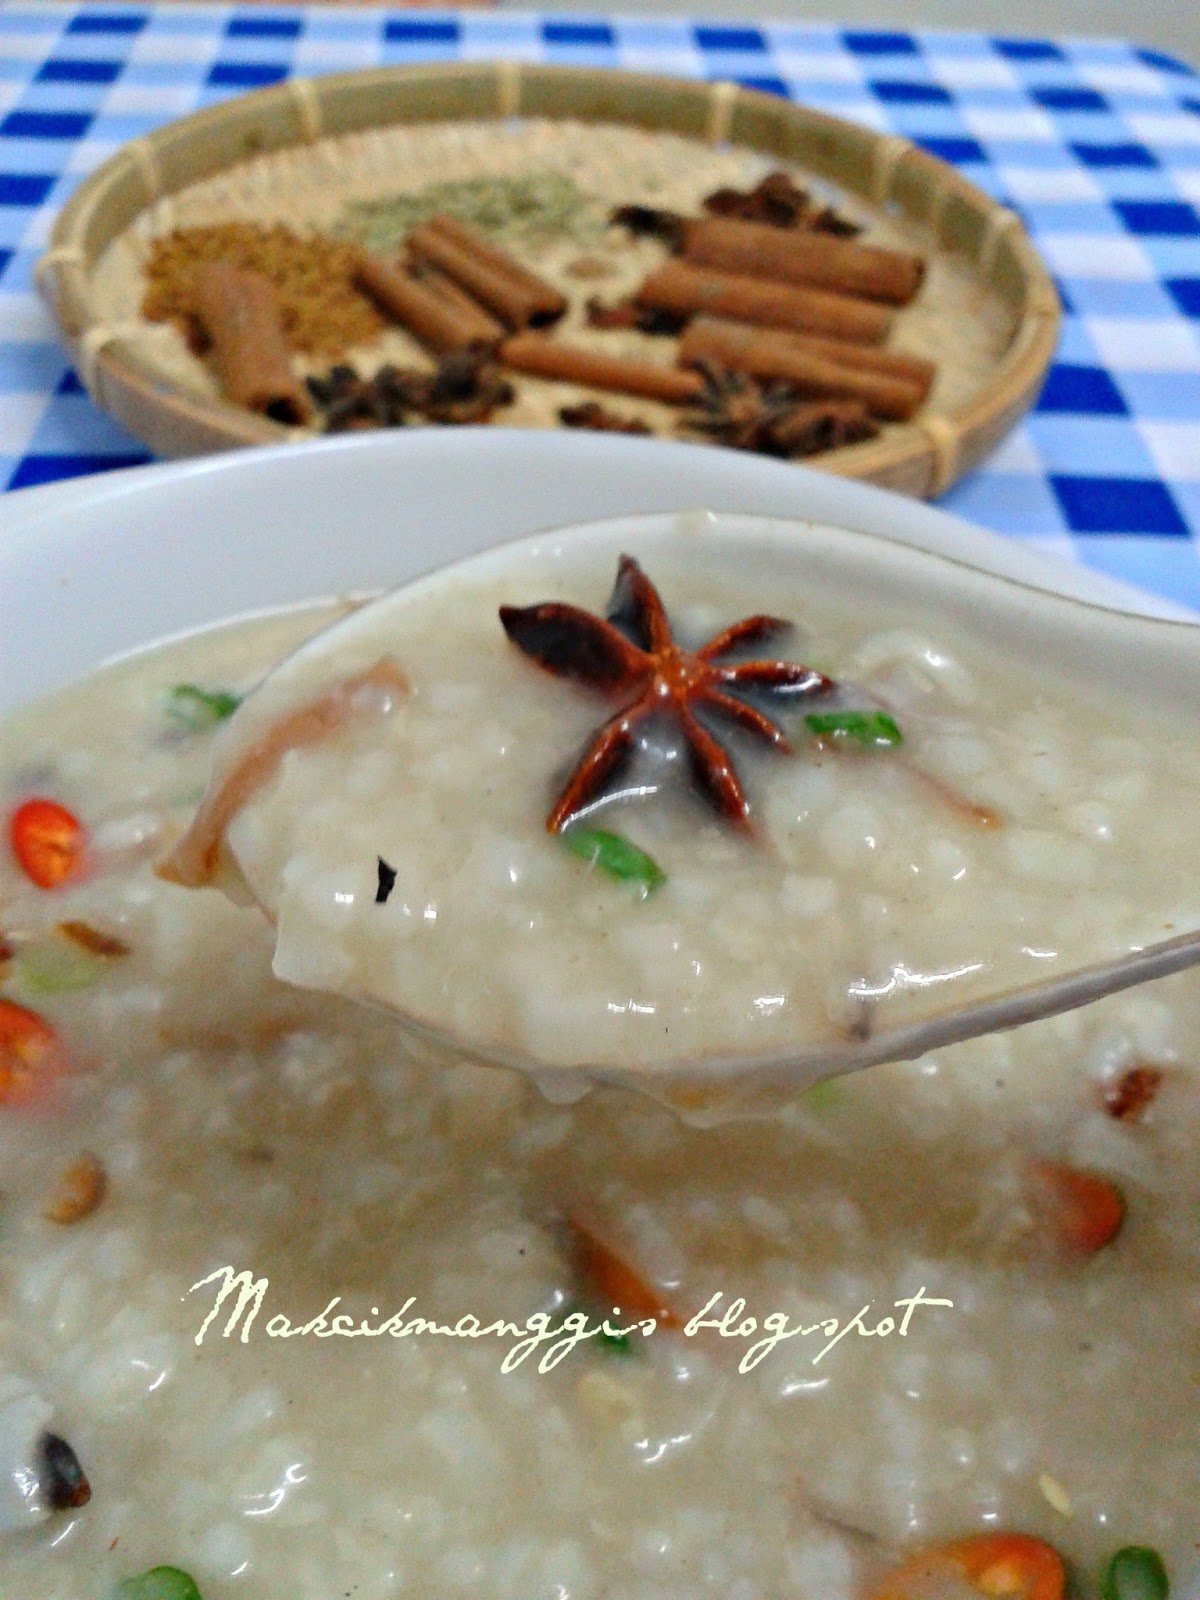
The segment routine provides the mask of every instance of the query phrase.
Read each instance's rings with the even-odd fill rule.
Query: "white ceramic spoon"
[[[272,672],[221,735],[208,800],[171,869],[185,883],[217,881],[278,917],[289,867],[274,843],[262,850],[273,862],[256,859],[255,832],[239,818],[231,846],[225,826],[270,788],[234,795],[230,780],[259,760],[258,778],[271,778],[283,744],[318,750],[326,731],[348,714],[404,716],[403,689],[371,664],[390,654],[407,673],[406,635],[421,611],[449,586],[491,585],[519,605],[554,593],[596,611],[596,574],[613,571],[618,551],[630,551],[660,584],[670,610],[681,564],[701,564],[744,584],[749,570],[763,611],[780,610],[776,595],[787,582],[857,597],[877,596],[930,635],[972,640],[986,661],[1017,663],[1027,685],[1044,680],[1049,695],[1077,692],[1097,702],[1101,732],[1107,708],[1122,727],[1151,727],[1178,769],[1186,772],[1200,703],[1200,627],[1112,611],[1022,586],[933,554],[848,531],[778,521],[690,514],[626,519],[519,541],[380,598],[318,635]],[[779,1039],[763,1050],[750,1030],[746,1046],[615,1057],[577,1042],[567,1064],[405,1003],[393,967],[345,978],[301,975],[302,981],[388,1007],[439,1053],[499,1063],[536,1073],[549,1092],[570,1097],[595,1082],[632,1082],[680,1103],[730,1104],[773,1087],[788,1092],[879,1061],[913,1058],[939,1046],[1058,1012],[1200,962],[1200,813],[1189,792],[1149,797],[1177,808],[1181,879],[1158,860],[1150,863],[1175,896],[1159,921],[1115,951],[1112,931],[1100,926],[1057,964],[1024,947],[1010,970],[993,972],[971,988],[908,973],[907,1009],[895,1018],[875,1002],[864,1025],[834,1027],[818,1038]],[[314,796],[314,816],[287,818],[296,854],[328,824],[327,792]],[[803,638],[754,652],[803,660]],[[362,880],[341,898],[364,901]],[[1031,947],[1041,932],[1035,927],[1023,935]],[[850,988],[867,999],[880,988]]]

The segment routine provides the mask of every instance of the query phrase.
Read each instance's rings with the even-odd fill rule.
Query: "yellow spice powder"
[[[153,240],[144,269],[146,287],[141,312],[149,321],[173,321],[180,326],[193,349],[201,351],[207,343],[195,309],[194,276],[198,265],[218,259],[261,274],[274,285],[285,336],[292,351],[335,358],[354,346],[372,343],[387,325],[377,308],[353,283],[353,248],[322,236],[301,237],[282,225],[267,226],[240,221],[205,226],[182,228]]]

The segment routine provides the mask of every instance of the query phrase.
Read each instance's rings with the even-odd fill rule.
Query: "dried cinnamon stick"
[[[441,215],[431,219],[430,226],[461,248],[469,251],[487,264],[499,275],[507,278],[528,292],[533,305],[530,326],[547,326],[559,320],[569,308],[569,299],[551,284],[526,268],[479,233],[449,215]]]
[[[703,381],[699,374],[636,360],[623,359],[532,333],[510,337],[499,347],[498,360],[502,366],[542,378],[673,403],[682,403],[696,399],[703,390]]]
[[[874,344],[886,339],[892,317],[883,306],[851,297],[750,276],[712,271],[681,260],[669,260],[649,275],[634,296],[641,305],[678,314],[713,314],[744,322],[818,333],[834,338]]]
[[[495,341],[502,332],[481,308],[473,307],[468,310],[457,304],[451,304],[432,289],[364,249],[356,259],[355,278],[359,285],[422,343],[439,354],[460,350]]]
[[[783,331],[775,335],[782,347],[802,354],[824,358],[843,366],[915,384],[920,389],[922,401],[927,395],[936,375],[935,364],[923,358],[887,348],[869,347],[841,340]]]
[[[779,229],[766,224],[711,217],[685,222],[682,231],[682,254],[687,261],[727,272],[827,289],[840,293],[904,306],[914,297],[926,271],[923,259],[915,254],[862,244],[858,241],[815,232]]]
[[[485,328],[488,342],[498,341],[505,336],[506,328],[450,277],[438,269],[422,263],[410,275],[463,318],[479,328],[482,336]]]
[[[312,409],[306,390],[294,373],[273,286],[266,277],[220,260],[200,265],[195,278],[195,309],[209,340],[225,395],[233,402],[284,424],[301,424],[311,419]]]
[[[540,299],[540,314],[548,318],[555,319],[565,313],[569,306],[567,298],[546,281],[527,269],[477,231],[447,214],[441,214],[431,219],[428,225],[436,231],[486,262],[498,273],[525,287]]]
[[[569,306],[566,297],[470,229],[450,217],[438,216],[414,230],[407,240],[413,255],[438,267],[513,329],[548,326],[561,318]]]
[[[854,368],[830,357],[804,351],[798,338],[716,319],[698,318],[685,332],[681,341],[679,357],[682,366],[701,365],[749,373],[755,377],[785,379],[804,395],[861,400],[874,415],[891,420],[908,420],[922,403],[924,390],[910,379]]]

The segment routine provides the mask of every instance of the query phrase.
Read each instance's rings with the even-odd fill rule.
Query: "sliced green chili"
[[[72,992],[88,988],[100,978],[106,968],[104,960],[60,935],[55,934],[19,948],[11,967],[14,986],[32,995],[46,995]]]
[[[902,742],[901,732],[893,718],[882,711],[849,711],[809,714],[805,718],[806,726],[814,735],[850,739],[865,746],[894,747]]]
[[[115,1591],[116,1600],[202,1600],[196,1583],[190,1576],[176,1567],[160,1566],[120,1582]]]
[[[226,690],[206,690],[194,684],[184,683],[175,685],[166,694],[166,710],[170,718],[190,731],[201,732],[213,728],[233,714],[241,703],[242,696]]]
[[[1163,1560],[1157,1551],[1151,1547],[1128,1546],[1117,1551],[1110,1560],[1104,1573],[1102,1584],[1102,1600],[1168,1600],[1169,1582]]]
[[[805,1109],[820,1111],[828,1109],[838,1104],[842,1096],[842,1087],[834,1079],[825,1079],[813,1084],[800,1095],[800,1105]]]
[[[609,831],[576,825],[557,835],[564,847],[618,880],[636,884],[646,896],[666,882],[666,876],[652,858],[624,837]]]
[[[635,1353],[631,1341],[631,1334],[609,1334],[601,1327],[599,1331],[589,1336],[595,1343],[615,1356],[628,1357]],[[566,1304],[556,1315],[560,1318],[559,1327],[572,1315],[586,1315],[589,1329],[597,1321],[603,1322],[603,1317],[593,1317],[581,1304]]]

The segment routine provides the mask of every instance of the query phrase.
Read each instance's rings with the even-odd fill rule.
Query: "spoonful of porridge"
[[[1200,686],[1200,636],[1187,624],[1146,621],[1031,590],[917,550],[841,530],[697,515],[643,519],[525,540],[442,571],[356,610],[285,659],[221,732],[206,798],[161,871],[186,886],[215,885],[258,904],[276,926],[275,972],[295,984],[386,1006],[441,1050],[536,1071],[552,1093],[573,1094],[595,1081],[634,1080],[683,1103],[696,1085],[719,1097],[772,1083],[788,1088],[1036,1017],[1200,960],[1200,816],[1186,802],[1200,774],[1192,731]]]

